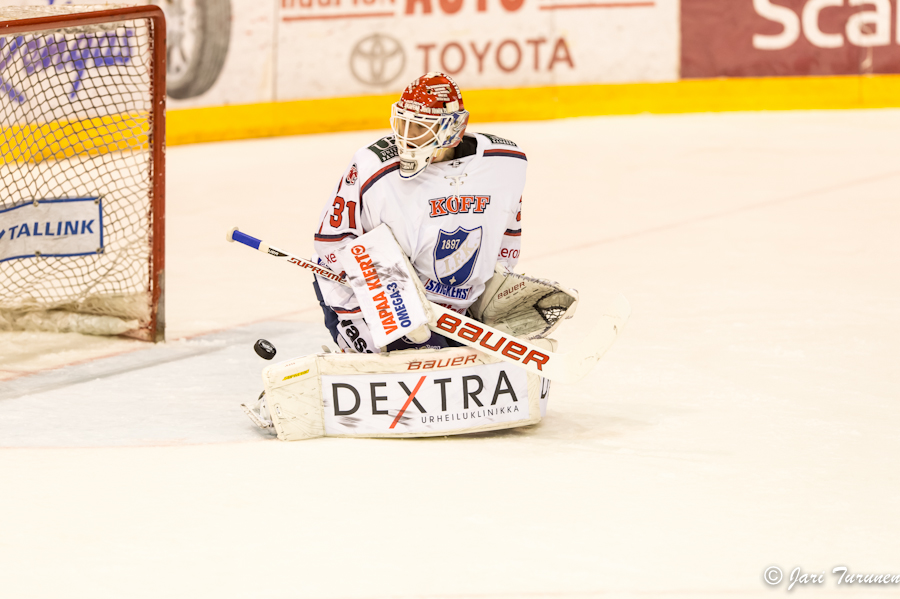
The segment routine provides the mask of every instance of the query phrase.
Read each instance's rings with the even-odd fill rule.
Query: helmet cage
[[[437,150],[455,146],[461,140],[467,124],[469,113],[463,110],[436,115],[424,115],[419,112],[401,108],[399,102],[392,105],[391,124],[401,161],[400,174],[401,178],[411,178],[417,175],[426,167]],[[411,135],[410,129],[413,124],[420,126],[414,128]]]

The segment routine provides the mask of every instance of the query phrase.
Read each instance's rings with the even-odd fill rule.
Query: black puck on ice
[[[254,345],[254,350],[262,359],[269,360],[273,359],[276,354],[276,350],[273,344],[264,339],[258,339]]]

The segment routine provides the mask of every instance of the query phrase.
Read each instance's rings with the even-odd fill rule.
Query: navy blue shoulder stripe
[[[509,149],[489,149],[484,151],[484,157],[490,157],[495,156],[516,158],[528,161],[524,153]]]
[[[379,170],[366,181],[361,188],[360,193],[360,198],[364,194],[381,178],[390,173],[399,169],[399,162],[387,166]]]
[[[354,239],[359,236],[354,233],[349,232],[347,233],[331,235],[317,234],[316,233],[315,238],[316,241],[327,242],[334,242],[342,240],[348,238]]]

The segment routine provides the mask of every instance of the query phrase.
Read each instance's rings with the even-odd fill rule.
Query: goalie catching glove
[[[498,263],[496,273],[488,282],[483,293],[469,309],[469,315],[487,325],[520,338],[529,339],[545,338],[559,327],[563,320],[573,318],[578,302],[578,292],[573,289],[565,288],[553,281],[535,278],[511,272]]]

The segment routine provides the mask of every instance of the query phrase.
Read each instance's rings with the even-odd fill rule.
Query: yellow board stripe
[[[900,75],[751,78],[685,80],[672,82],[565,86],[465,91],[465,102],[474,122],[523,121],[604,115],[776,110],[874,108],[900,107]],[[388,128],[389,109],[398,94],[318,99],[172,110],[167,113],[167,145],[173,145],[287,135],[323,133]],[[77,155],[97,155],[111,152],[147,149],[149,122],[146,114],[109,116],[70,122],[65,121],[0,128],[0,164],[67,158]]]
[[[0,128],[0,165],[15,162],[34,162],[51,159],[60,160],[79,155],[98,155],[120,151],[132,151],[146,149],[148,145],[149,120],[147,114],[123,114],[76,121],[59,121],[42,124],[28,124]]]
[[[472,115],[472,122],[543,120],[569,117],[625,114],[817,109],[878,108],[900,106],[900,75],[797,77],[685,80],[672,82],[566,86],[464,91],[465,105]],[[175,110],[167,114],[167,139],[169,145],[274,136],[388,128],[389,108],[399,94],[349,97]]]

